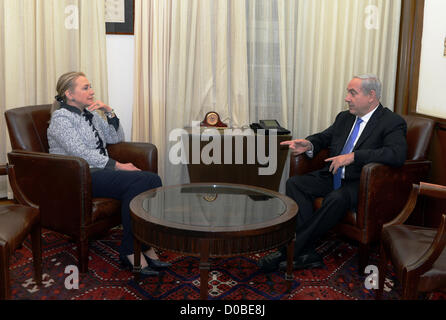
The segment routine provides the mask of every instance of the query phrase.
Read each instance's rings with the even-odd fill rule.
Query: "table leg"
[[[208,298],[208,280],[210,268],[209,255],[209,240],[201,240],[200,243],[200,261],[199,265],[200,273],[200,299],[203,300],[207,300]]]
[[[295,243],[293,238],[288,244],[287,249],[287,268],[285,276],[285,278],[287,282],[287,292],[290,292],[291,290],[292,283],[293,279],[293,270],[294,250],[294,245]]]
[[[133,272],[136,282],[137,280],[138,282],[141,269],[141,242],[134,237],[134,263]]]

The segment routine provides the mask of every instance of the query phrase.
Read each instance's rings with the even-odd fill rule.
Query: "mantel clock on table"
[[[200,126],[205,127],[212,127],[227,128],[227,125],[221,121],[220,117],[218,113],[214,111],[211,111],[206,114],[204,119],[201,123]]]

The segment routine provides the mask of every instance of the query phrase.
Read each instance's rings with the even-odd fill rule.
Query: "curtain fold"
[[[0,1],[0,163],[6,163],[7,136],[6,135],[6,123],[5,119],[3,115],[5,110],[6,98],[6,90],[5,86],[6,76],[4,71],[5,69],[5,60],[4,56],[5,52],[5,18],[4,1]],[[7,190],[7,180],[5,176],[0,176],[0,197],[5,197]]]
[[[54,100],[56,84],[60,75],[70,71],[84,71],[94,87],[97,98],[107,103],[108,97],[105,33],[105,5],[103,0],[0,0],[0,78],[0,111],[1,115],[0,140],[0,161],[5,162],[7,153],[10,149],[6,126],[4,122],[4,111],[13,108],[38,104],[51,104]],[[0,193],[5,193],[6,187],[6,182],[1,182]]]
[[[132,141],[150,142],[156,145],[159,151],[158,156],[158,168],[160,173],[164,172],[166,138],[166,122],[166,115],[167,91],[170,56],[172,5],[171,1],[144,1],[136,0],[135,5],[135,95],[133,110]]]
[[[285,119],[282,106],[283,104],[281,93],[283,92],[281,84],[281,62],[280,55],[282,51],[280,47],[280,25],[278,7],[278,0],[266,1],[247,0],[246,5],[248,12],[246,22],[248,33],[246,41],[248,44],[248,51],[245,60],[248,60],[249,88],[249,109],[251,122],[258,122],[259,119],[276,119],[283,124]]]
[[[242,127],[262,119],[275,119],[292,131],[294,137],[305,137],[329,126],[338,112],[345,109],[344,97],[347,83],[355,74],[376,73],[383,82],[383,104],[393,110],[401,0],[233,0],[200,1],[196,0],[136,0],[136,7],[142,9],[136,20],[135,102],[133,116],[133,139],[155,143],[159,150],[159,172],[165,184],[187,183],[188,179],[184,166],[173,166],[167,159],[173,143],[167,140],[173,129],[191,126],[192,121],[201,121],[207,111],[217,111],[225,122],[234,127]],[[283,181],[288,173],[286,165]]]
[[[207,111],[214,110],[221,113],[223,117],[229,113],[224,111],[222,106],[217,104],[215,94],[219,89],[213,90],[214,79],[213,74],[213,61],[217,58],[213,55],[212,36],[212,16],[218,21],[218,16],[210,9],[215,9],[219,2],[193,0],[187,1],[173,0],[172,4],[171,45],[171,54],[169,58],[169,71],[167,83],[166,116],[166,137],[174,130],[192,126],[192,121],[201,121]],[[188,180],[186,167],[182,165],[173,165],[168,158],[170,149],[177,141],[170,141],[165,145],[161,147],[165,156],[164,161],[165,169],[164,176],[166,184],[175,184]]]
[[[376,73],[383,82],[382,103],[393,110],[393,106],[396,75],[401,1],[381,0],[316,0],[308,1],[304,0],[294,1],[279,0],[281,51],[282,89],[287,92],[282,94],[287,112],[285,124],[291,129],[295,137],[304,137],[324,129],[332,123],[336,114],[345,109],[344,97],[347,83],[353,76],[365,73]],[[297,28],[291,26],[296,23],[290,14],[297,16]],[[297,33],[294,38],[289,36],[293,29]],[[295,47],[295,51],[289,49]]]

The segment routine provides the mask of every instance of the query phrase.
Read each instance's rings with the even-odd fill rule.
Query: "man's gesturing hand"
[[[311,144],[308,140],[302,139],[298,139],[290,141],[285,141],[280,144],[283,145],[288,145],[293,154],[294,155],[298,155],[308,151],[311,150]]]
[[[329,171],[335,174],[340,167],[347,166],[354,162],[354,153],[350,153],[348,154],[340,155],[338,156],[326,159],[325,162],[331,162],[330,166]]]

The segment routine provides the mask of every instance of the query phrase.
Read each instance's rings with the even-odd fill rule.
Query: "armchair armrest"
[[[409,197],[403,209],[398,216],[397,216],[392,220],[384,224],[383,223],[383,228],[391,226],[396,225],[404,224],[407,220],[415,208],[415,207],[417,203],[419,191],[419,185],[417,184],[413,184],[412,187]]]
[[[91,179],[89,167],[86,161],[80,158],[46,153],[13,150],[8,155],[9,162],[14,165],[17,184],[23,192],[24,195],[40,207],[42,226],[63,233],[73,236],[78,235],[80,227],[90,223],[91,219]]]
[[[396,217],[401,211],[406,203],[412,187],[412,183],[418,183],[426,179],[431,165],[431,161],[423,160],[407,160],[402,167],[396,168],[381,164],[375,163],[371,163],[364,166],[361,173],[359,194],[357,216],[357,226],[361,229],[367,229],[369,238],[372,234],[379,235],[383,224],[387,223]]]
[[[142,170],[146,171],[150,171],[156,173],[158,172],[158,159],[157,150],[156,146],[150,143],[126,142],[121,143],[108,145],[107,147],[109,154],[111,158],[118,161],[122,163],[133,163],[137,167]]]
[[[303,154],[296,156],[292,154],[290,156],[290,177],[297,175],[301,175],[317,170],[321,169],[327,164],[323,161],[329,157],[329,149],[323,149],[317,154],[312,158],[310,158]]]
[[[440,225],[431,245],[421,257],[416,261],[407,267],[408,271],[416,270],[417,274],[422,274],[431,268],[433,264],[438,258],[442,253],[446,245],[446,214],[442,214]]]
[[[412,189],[408,200],[405,206],[396,218],[389,222],[383,225],[383,227],[388,227],[390,226],[404,224],[407,220],[414,209],[416,205],[419,195],[423,195],[436,198],[441,198],[446,199],[446,186],[437,185],[424,182],[420,182],[420,185],[414,184],[412,185]]]
[[[39,209],[39,207],[29,199],[26,196],[19,187],[16,179],[14,167],[13,165],[7,165],[0,165],[0,175],[8,175],[10,184],[15,198],[19,204],[35,208],[35,209]]]
[[[435,236],[432,243],[429,247],[423,254],[423,255],[407,267],[407,271],[415,271],[419,274],[422,274],[431,268],[433,263],[436,261],[446,246],[446,214],[443,214],[441,218],[440,225]],[[383,226],[384,228],[395,225],[403,224],[408,218],[415,207],[418,195],[425,195],[430,197],[446,199],[446,187],[422,182],[420,182],[420,185],[413,184],[410,196],[404,208],[396,218]]]

